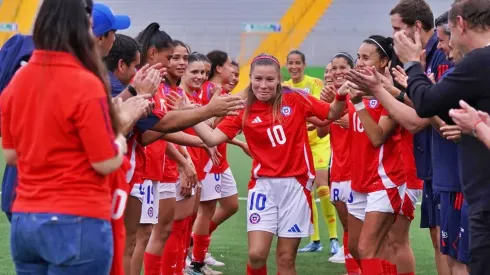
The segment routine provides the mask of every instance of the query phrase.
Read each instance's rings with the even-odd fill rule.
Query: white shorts
[[[313,232],[311,202],[311,191],[303,187],[293,176],[289,178],[260,178],[256,180],[255,186],[248,191],[247,210],[247,231],[263,231],[270,232],[280,237],[293,238],[309,237]]]
[[[399,214],[401,210],[401,208],[405,194],[406,184],[396,187],[369,193],[360,193],[352,190],[352,200],[347,203],[348,213],[352,215],[362,221],[364,221],[366,213],[371,212],[377,212]]]
[[[185,197],[181,195],[181,186],[180,181],[179,179],[176,183],[176,201],[181,201],[188,198],[189,197]],[[192,196],[196,195],[195,194],[195,188],[192,188]]]
[[[159,200],[174,198],[176,198],[176,183],[165,183],[159,182],[158,184],[159,196]]]
[[[418,189],[406,189],[406,190],[400,214],[405,216],[411,221],[414,219],[415,211],[418,198],[422,196],[422,190]]]
[[[205,178],[202,182],[202,185],[200,201],[208,201],[223,198],[229,197],[237,194],[237,190],[236,183],[230,168],[228,168],[224,173],[218,174],[208,173]]]
[[[132,189],[130,195],[139,199],[142,204],[142,209],[140,221],[141,224],[155,224],[158,222],[159,192],[153,192],[158,189],[159,181],[146,180],[141,184],[135,184]]]
[[[352,181],[343,181],[339,182],[332,182],[331,184],[331,188],[330,190],[331,194],[330,198],[331,202],[341,202],[348,203],[348,201],[352,201],[351,182]]]

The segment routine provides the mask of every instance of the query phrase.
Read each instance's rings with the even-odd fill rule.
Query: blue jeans
[[[73,275],[83,274],[98,275],[107,275],[110,271],[113,255],[113,241],[112,228],[110,222],[103,220],[69,215],[50,213],[13,213],[11,227],[11,251],[17,274],[48,275],[66,274]]]

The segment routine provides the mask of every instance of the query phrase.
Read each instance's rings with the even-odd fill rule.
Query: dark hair
[[[331,62],[336,58],[342,58],[347,61],[347,62],[350,67],[350,68],[354,68],[354,58],[349,54],[344,52],[340,52],[335,55],[334,56],[330,62]]]
[[[211,62],[206,55],[203,54],[198,52],[194,52],[191,54],[195,54],[201,61],[211,64]]]
[[[121,34],[115,34],[116,38],[114,43],[108,55],[109,56],[104,57],[104,61],[108,70],[113,72],[117,69],[120,59],[128,66],[135,60],[138,52],[140,52],[140,47],[136,41],[132,38],[128,36]]]
[[[456,17],[461,16],[468,24],[470,28],[474,28],[486,30],[490,27],[490,2],[487,0],[456,0],[453,4],[449,12],[449,16],[448,17],[451,22],[454,23],[456,22]]]
[[[159,24],[154,22],[148,25],[143,31],[139,33],[136,39],[141,46],[141,61],[140,65],[147,63],[147,52],[151,47],[155,47],[158,51],[174,47],[173,40],[165,31],[161,31]]]
[[[238,67],[239,68],[240,67],[238,62],[236,60],[232,60],[231,64],[234,66]]]
[[[186,44],[180,40],[173,40],[173,44],[174,48],[178,46],[182,46],[182,47],[186,48],[186,49],[189,55],[191,53],[191,49],[189,45]]]
[[[188,58],[188,64],[190,64],[194,62],[201,62],[203,61],[200,55],[202,55],[202,54],[195,52],[194,52],[190,54]]]
[[[294,54],[299,55],[304,65],[306,62],[306,61],[304,53],[298,50],[293,50],[289,52],[287,56],[287,60],[289,61],[289,57]]]
[[[390,37],[386,37],[379,35],[372,35],[367,39],[362,42],[364,43],[371,44],[376,46],[377,53],[378,53],[381,58],[386,57],[390,60],[392,59],[393,53],[393,39]]]
[[[448,16],[449,12],[447,11],[441,15],[440,16],[436,18],[435,22],[435,26],[437,27],[441,27],[446,35],[450,35],[450,30],[448,26]]]
[[[209,79],[211,79],[215,76],[217,67],[219,66],[223,66],[226,61],[227,61],[229,56],[226,52],[219,50],[214,50],[210,52],[205,56],[209,59],[211,66],[209,77]]]
[[[116,134],[119,129],[119,121],[112,103],[109,82],[107,78],[107,71],[98,53],[94,38],[90,31],[90,19],[93,6],[92,0],[79,0],[75,1],[53,0],[45,0],[41,5],[34,25],[33,34],[33,39],[36,49],[52,51],[67,52],[77,58],[83,66],[103,82],[109,107],[109,112],[112,122],[112,127]]]
[[[422,28],[426,31],[430,31],[434,29],[434,17],[432,11],[430,7],[425,0],[401,0],[390,12],[390,16],[395,14],[399,14],[403,22],[409,26],[414,26],[417,20],[422,23]]]

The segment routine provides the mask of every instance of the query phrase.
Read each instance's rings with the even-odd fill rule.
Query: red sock
[[[173,221],[172,229],[169,237],[165,245],[164,250],[162,254],[161,261],[162,262],[161,269],[161,274],[180,274],[184,268],[183,263],[181,259],[184,252],[184,246],[182,241],[184,234],[186,223],[184,218],[184,220]]]
[[[144,255],[144,274],[147,275],[160,275],[161,263],[161,256],[157,255],[155,255],[145,252]]]
[[[209,230],[209,235],[210,235],[217,229],[218,225],[214,222],[211,220]]]
[[[349,251],[348,246],[348,232],[344,232],[343,237],[343,243],[345,259],[345,264],[346,270],[348,274],[361,274],[360,269],[357,262],[352,256]]]
[[[209,235],[202,235],[194,234],[193,240],[194,238],[193,255],[193,260],[194,262],[203,263],[205,258],[206,253],[207,253],[210,242],[210,240]]]
[[[266,265],[258,269],[252,269],[247,263],[247,275],[267,275],[267,269]]]
[[[182,240],[184,248],[184,253],[182,256],[183,265],[185,268],[185,261],[187,257],[189,250],[191,237],[192,227],[193,225],[192,220],[192,216],[188,216],[185,220],[185,224],[184,235]]]
[[[364,275],[386,275],[386,274],[383,267],[383,260],[379,259],[361,259],[361,263],[362,273]]]

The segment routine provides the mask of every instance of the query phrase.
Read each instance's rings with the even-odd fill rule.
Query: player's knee
[[[374,245],[373,244],[369,244],[365,242],[359,242],[357,249],[357,252],[360,259],[366,259],[375,258],[376,255],[375,254],[376,250]]]
[[[250,262],[255,265],[265,264],[268,256],[266,252],[256,249],[250,249],[248,253],[249,259]]]
[[[286,252],[279,252],[277,256],[277,265],[283,268],[290,268],[294,267],[295,263],[295,256],[292,254],[294,253]]]
[[[354,257],[352,258],[359,259],[358,246],[358,244],[354,242],[350,242],[348,243],[348,247],[350,254]]]
[[[126,236],[125,249],[125,250],[124,254],[130,257],[132,257],[133,254],[136,246],[136,234],[132,234],[134,235],[130,235]]]

